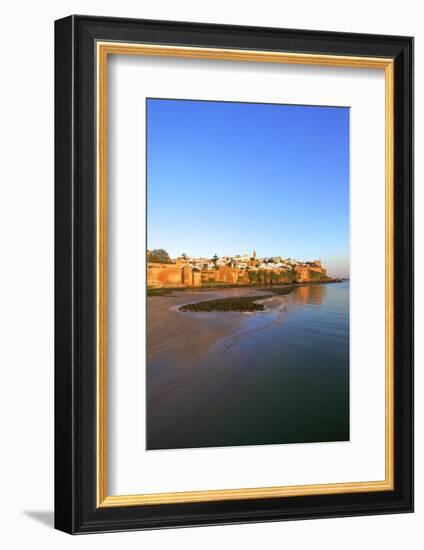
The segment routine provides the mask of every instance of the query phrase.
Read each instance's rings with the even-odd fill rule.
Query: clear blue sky
[[[255,248],[259,257],[278,255],[304,260],[321,259],[333,275],[348,276],[349,236],[349,109],[345,107],[329,107],[176,100],[147,99],[147,199],[148,249],[165,248],[173,258],[183,253],[193,256],[231,255],[251,253]]]

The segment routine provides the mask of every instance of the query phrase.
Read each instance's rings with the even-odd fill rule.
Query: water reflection
[[[297,287],[293,293],[293,298],[296,304],[310,304],[321,305],[326,297],[327,287],[326,285],[307,285],[303,286]]]
[[[281,313],[287,314],[293,311],[300,306],[307,305],[319,306],[325,301],[327,289],[325,285],[307,285],[303,286],[291,287],[285,288],[273,289],[274,294],[267,298],[257,301],[265,305],[265,313],[273,312],[274,314]]]

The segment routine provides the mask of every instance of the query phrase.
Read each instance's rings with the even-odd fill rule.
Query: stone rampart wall
[[[249,272],[246,270],[228,267],[221,267],[217,269],[205,270],[201,272],[195,271],[186,263],[180,262],[176,264],[148,263],[147,268],[147,285],[151,288],[163,288],[196,287],[205,286],[209,283],[213,282],[233,285],[240,284],[248,284],[252,282],[257,282],[261,284],[268,284],[272,282],[270,278],[277,275],[281,283],[284,273],[279,270],[267,273],[267,280],[265,280],[264,273],[258,273],[257,281],[249,281]],[[317,265],[310,266],[298,266],[294,269],[297,277],[296,282],[309,282],[316,281],[327,276],[326,269]]]

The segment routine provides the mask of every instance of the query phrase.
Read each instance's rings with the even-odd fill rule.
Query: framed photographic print
[[[405,512],[413,511],[413,218],[412,201],[413,179],[413,38],[403,37],[76,16],[56,21],[55,32],[55,304],[55,527],[72,534],[125,530]]]

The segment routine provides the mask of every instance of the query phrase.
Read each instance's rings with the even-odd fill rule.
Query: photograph
[[[350,441],[349,389],[349,250],[350,108],[343,105],[300,105],[188,99],[146,98],[146,195],[147,199],[146,304],[146,451],[237,446],[300,444]]]

